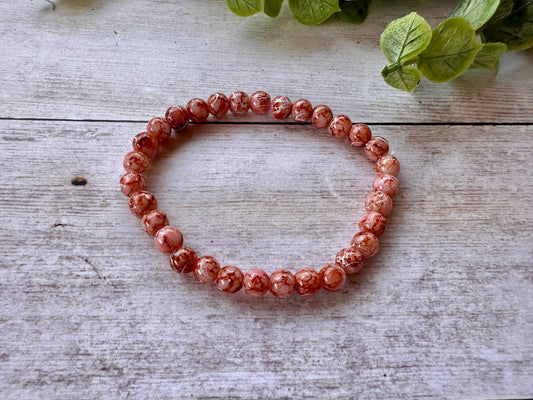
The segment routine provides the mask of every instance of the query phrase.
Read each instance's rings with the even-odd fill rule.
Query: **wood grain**
[[[215,91],[230,92],[237,89],[248,91],[265,90],[272,94],[284,94],[295,100],[300,97],[330,105],[336,113],[347,113],[362,122],[435,122],[532,123],[533,110],[532,51],[509,53],[503,57],[499,74],[488,71],[472,71],[448,84],[441,85],[424,82],[414,95],[392,90],[382,80],[380,73],[386,61],[379,48],[379,35],[390,21],[417,9],[434,27],[455,7],[456,1],[374,1],[367,21],[361,25],[349,25],[335,18],[319,27],[309,27],[296,23],[286,4],[277,20],[259,15],[248,18],[239,18],[231,14],[222,1],[114,0],[58,0],[56,12],[45,0],[23,1],[8,0],[0,2],[0,54],[4,55],[0,64],[0,116],[16,118],[57,118],[143,121],[171,104],[180,104],[193,97],[206,97]]]
[[[127,208],[125,197],[118,191],[122,155],[129,150],[132,137],[144,124],[43,121],[0,121],[3,174],[0,178],[2,257],[0,263],[1,311],[0,390],[3,398],[200,398],[204,399],[359,398],[364,399],[467,398],[471,399],[528,398],[531,394],[533,308],[531,267],[533,238],[531,126],[374,126],[374,133],[387,137],[402,163],[401,186],[379,253],[341,293],[279,301],[271,297],[262,301],[224,294],[171,271],[165,255],[159,254]],[[319,266],[330,261],[338,249],[348,244],[374,174],[360,152],[310,127],[262,124],[213,124],[193,127],[162,150],[148,175],[150,187],[173,222],[183,230],[187,244],[226,263],[245,267],[262,266],[271,271],[279,267]],[[74,186],[69,182],[74,175],[87,178],[87,186]]]
[[[0,1],[0,328],[0,399],[7,399],[385,399],[524,399],[533,397],[533,142],[532,51],[505,54],[499,72],[472,71],[448,84],[423,83],[414,95],[394,91],[384,84],[379,73],[385,62],[377,40],[388,22],[415,9],[435,27],[454,8],[456,1],[373,1],[368,20],[357,27],[333,19],[316,28],[295,23],[286,3],[278,19],[259,16],[243,19],[231,14],[222,1],[58,0],[55,12],[45,0],[19,1]],[[262,300],[220,293],[216,288],[174,273],[130,212],[118,186],[123,155],[130,150],[132,137],[144,129],[146,119],[163,113],[167,106],[220,91],[228,94],[237,88],[251,93],[259,89],[325,104],[357,121],[371,122],[374,134],[386,136],[402,164],[401,187],[377,256],[340,292],[280,301],[270,296]],[[350,242],[375,173],[359,150],[312,128],[250,115],[193,127],[164,147],[146,177],[169,219],[184,232],[185,242],[202,254],[213,254],[223,263],[271,271],[279,268],[322,267]],[[87,179],[85,187],[70,184],[74,176]]]

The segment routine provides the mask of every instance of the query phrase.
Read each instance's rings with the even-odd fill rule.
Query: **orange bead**
[[[266,294],[270,289],[270,279],[267,273],[260,269],[250,269],[244,276],[243,286],[246,293],[247,294],[253,297],[260,297]]]
[[[320,274],[316,271],[310,268],[304,268],[295,273],[296,285],[296,290],[301,296],[307,297],[313,295],[319,291],[321,287],[321,279]]]
[[[290,296],[294,292],[296,284],[296,280],[293,274],[286,270],[279,270],[272,273],[270,277],[271,285],[270,289],[273,295],[279,298],[286,298]]]
[[[359,227],[361,231],[367,231],[372,233],[377,236],[379,236],[385,231],[386,225],[386,221],[385,217],[381,214],[377,212],[373,211],[368,211],[361,219],[359,223]]]
[[[237,267],[233,266],[226,266],[219,271],[215,282],[218,289],[224,292],[229,293],[236,293],[241,289],[243,285],[244,275],[241,270]]]
[[[198,258],[194,266],[193,270],[193,274],[198,281],[205,283],[213,282],[217,277],[218,273],[220,270],[220,265],[218,261],[214,257],[210,256],[203,256]]]
[[[331,292],[340,290],[344,286],[346,279],[346,274],[343,268],[337,265],[333,265],[329,264],[331,265],[327,265],[321,269],[320,274],[322,283],[322,287],[326,290]]]
[[[139,218],[143,217],[143,215],[157,208],[157,200],[153,194],[145,190],[141,190],[131,195],[129,199],[129,206],[132,214]]]
[[[263,91],[257,91],[250,96],[250,108],[253,113],[257,115],[263,115],[267,113],[270,109],[271,105],[271,98],[269,94]]]
[[[217,118],[221,118],[226,114],[229,109],[229,99],[224,94],[220,93],[214,93],[208,98],[207,102],[209,109],[210,113]]]
[[[343,138],[347,137],[350,131],[351,127],[351,120],[345,115],[337,115],[331,120],[329,127],[329,131],[332,136],[339,138]]]
[[[340,250],[337,254],[335,260],[335,264],[343,268],[347,276],[353,275],[357,273],[362,269],[363,265],[363,255],[356,247],[351,247]]]

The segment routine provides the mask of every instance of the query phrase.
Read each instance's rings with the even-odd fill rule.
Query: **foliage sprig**
[[[383,79],[392,87],[410,92],[418,86],[423,76],[433,82],[445,82],[455,78],[471,68],[498,69],[500,57],[508,50],[529,48],[533,45],[533,29],[532,0],[462,0],[451,13],[449,17],[432,31],[424,19],[414,12],[390,23],[381,35],[381,49],[390,63],[382,71]]]

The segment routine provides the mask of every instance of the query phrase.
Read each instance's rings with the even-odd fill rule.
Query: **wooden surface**
[[[0,219],[0,399],[200,398],[205,399],[525,399],[533,396],[533,52],[506,54],[498,74],[477,70],[446,85],[423,83],[414,95],[387,88],[378,74],[384,63],[377,37],[389,21],[416,9],[434,25],[454,7],[454,1],[374,1],[368,22],[355,27],[334,19],[317,28],[295,24],[286,5],[279,19],[235,17],[221,1],[58,0],[55,13],[46,1],[0,2]],[[229,93],[237,88],[252,92],[259,89],[330,105],[336,113],[346,112],[353,120],[371,123],[374,133],[386,137],[402,164],[401,187],[377,256],[337,294],[325,293],[306,299],[295,296],[285,301],[225,295],[186,276],[176,275],[128,210],[126,199],[118,190],[122,158],[150,117],[162,114],[167,106],[218,91]],[[360,152],[313,128],[251,116],[193,127],[162,150],[146,178],[171,221],[183,230],[186,242],[202,254],[213,254],[223,263],[268,270],[322,266],[350,242],[375,173]],[[72,186],[74,176],[87,178],[86,186]]]

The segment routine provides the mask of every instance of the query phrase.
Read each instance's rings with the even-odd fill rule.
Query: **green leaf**
[[[507,46],[503,43],[485,43],[479,52],[478,52],[474,61],[469,68],[473,69],[476,68],[496,70],[499,68],[499,58],[506,52]]]
[[[290,9],[298,21],[306,25],[315,25],[319,24],[336,12],[340,11],[338,0],[289,0]]]
[[[372,0],[340,0],[339,4],[341,9],[340,16],[342,19],[350,23],[362,23],[366,19],[368,12],[369,5]]]
[[[464,0],[451,12],[450,17],[461,16],[467,19],[470,23],[473,29],[477,30],[483,26],[495,13],[500,3],[500,0]]]
[[[243,17],[252,15],[257,13],[263,10],[263,0],[224,0],[229,9],[236,14]]]
[[[269,16],[274,18],[278,16],[279,14],[284,0],[264,0],[264,13]]]
[[[422,75],[418,68],[414,66],[405,66],[391,72],[386,71],[387,67],[382,71],[382,75],[386,83],[393,87],[404,91],[411,92],[417,87],[422,78]]]
[[[510,10],[509,5],[510,1],[503,0],[500,6],[502,9],[498,9],[494,17],[482,29],[481,34],[485,42],[501,42],[506,44],[508,50],[523,50],[533,46],[533,0],[514,0]]]
[[[496,22],[494,21],[499,21],[505,18],[513,11],[514,5],[514,0],[501,0],[499,5],[496,11],[492,17],[489,21],[489,23]]]
[[[383,32],[380,39],[381,49],[388,60],[392,63],[402,62],[414,57],[423,51],[429,45],[431,38],[431,28],[424,18],[413,12],[404,17],[393,21],[392,21]]]
[[[477,41],[476,35],[469,22],[464,17],[452,17],[439,24],[433,31],[432,38],[430,44],[419,56],[419,61],[418,65],[423,75],[433,82],[445,82],[453,79],[469,68],[482,46]]]

